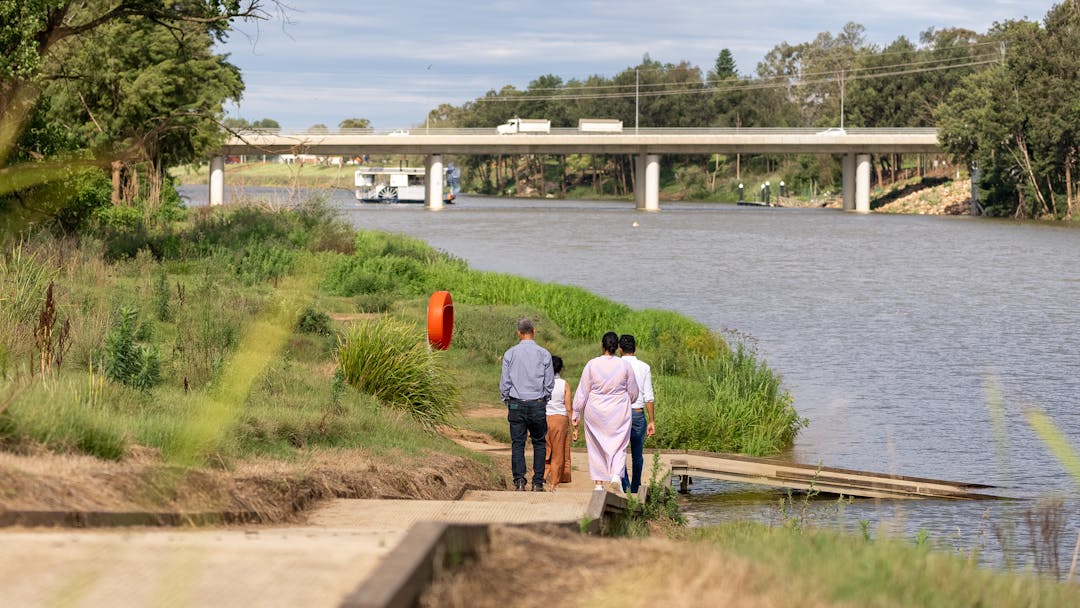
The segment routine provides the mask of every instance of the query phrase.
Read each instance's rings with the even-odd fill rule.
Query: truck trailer
[[[514,118],[505,123],[496,127],[498,134],[538,133],[550,134],[550,121],[546,119],[526,119]]]

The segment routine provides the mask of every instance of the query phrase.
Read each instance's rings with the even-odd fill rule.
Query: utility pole
[[[639,90],[640,84],[639,69],[635,68],[635,135],[639,134],[638,133],[639,111]]]
[[[844,130],[845,94],[845,88],[844,71],[842,67],[839,73],[840,83],[841,102],[840,107],[840,128]]]

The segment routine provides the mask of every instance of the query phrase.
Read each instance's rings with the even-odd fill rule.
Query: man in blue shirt
[[[533,491],[543,491],[547,426],[546,419],[546,404],[550,397],[554,386],[554,375],[550,353],[534,342],[535,329],[531,320],[522,317],[517,324],[517,332],[520,342],[506,351],[503,357],[500,384],[501,398],[507,406],[511,440],[511,466],[516,491],[526,490],[525,440],[527,435],[531,437],[533,448]]]

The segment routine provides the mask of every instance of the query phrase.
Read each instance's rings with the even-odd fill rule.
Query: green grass
[[[684,530],[677,535],[709,547],[749,558],[788,588],[800,591],[811,605],[823,601],[855,606],[928,607],[975,606],[1080,606],[1080,591],[1077,587],[1026,574],[1006,574],[979,568],[975,560],[931,549],[925,542],[908,542],[898,539],[868,539],[819,529],[796,531],[750,523],[734,523],[722,526]]]

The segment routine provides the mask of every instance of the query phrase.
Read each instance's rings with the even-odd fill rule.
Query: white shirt
[[[638,399],[630,406],[634,409],[643,409],[646,402],[654,402],[654,395],[651,380],[651,367],[646,363],[638,359],[633,355],[623,355],[621,358],[631,364],[639,390]]]
[[[554,381],[554,386],[551,397],[546,406],[546,415],[559,415],[566,416],[565,392],[566,381],[556,374]]]

